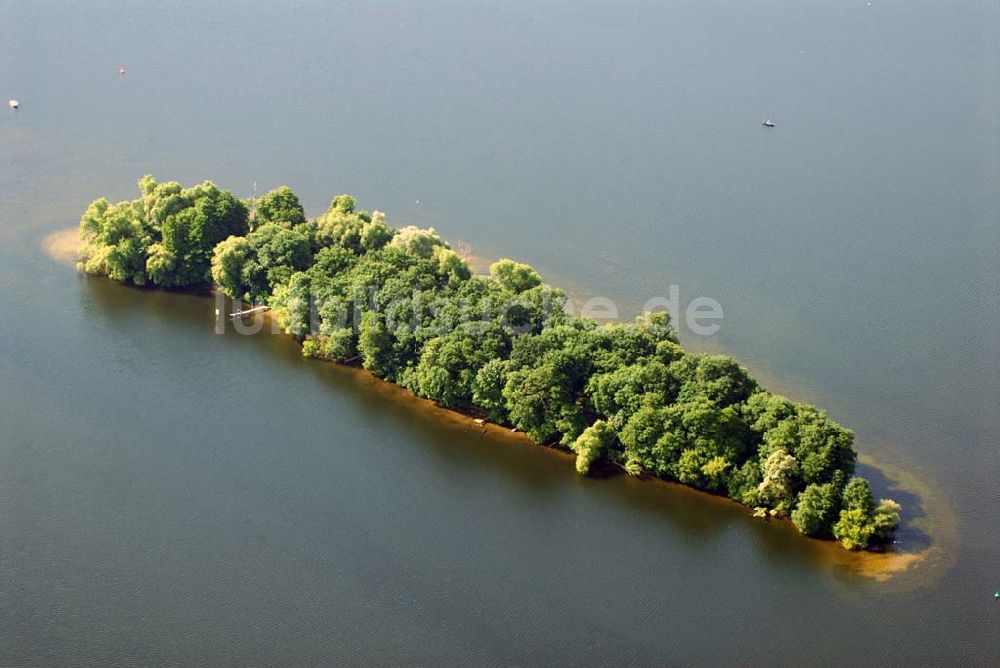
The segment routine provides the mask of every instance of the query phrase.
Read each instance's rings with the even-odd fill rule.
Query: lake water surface
[[[22,106],[0,117],[0,410],[0,664],[523,663],[890,662],[996,662],[1000,653],[1000,352],[1000,6],[987,2],[899,2],[584,2],[162,3],[0,3],[0,90]],[[565,455],[448,416],[358,372],[305,360],[287,337],[215,335],[211,298],[134,289],[80,276],[41,251],[45,235],[75,224],[90,199],[136,197],[135,181],[146,172],[188,184],[208,178],[243,195],[289,183],[314,215],[338,192],[349,192],[396,224],[430,225],[483,258],[517,257],[578,296],[609,296],[626,316],[677,284],[683,304],[700,295],[719,300],[726,316],[710,339],[681,330],[686,346],[734,354],[770,387],[825,407],[853,430],[877,491],[905,503],[898,554],[918,556],[886,581],[883,558],[857,558],[713,497],[653,481],[580,479]]]

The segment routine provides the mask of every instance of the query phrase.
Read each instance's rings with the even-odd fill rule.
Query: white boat
[[[10,109],[11,109],[15,110],[19,108],[19,102],[15,99],[10,99],[8,102]]]
[[[771,118],[766,118],[761,124],[765,127],[771,128],[775,127],[775,124]]]

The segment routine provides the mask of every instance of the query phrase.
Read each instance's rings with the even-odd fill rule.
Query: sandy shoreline
[[[42,241],[41,247],[44,253],[52,259],[64,265],[75,266],[84,245],[79,237],[79,229],[75,226],[48,234]]]

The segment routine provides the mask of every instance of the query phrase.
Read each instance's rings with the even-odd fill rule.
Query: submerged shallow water
[[[211,7],[5,5],[0,12],[0,78],[22,109],[0,119],[0,298],[8,332],[0,343],[1,654],[10,663],[319,661],[580,662],[749,660],[986,660],[997,657],[999,522],[1000,289],[997,167],[996,8],[985,4],[861,3],[821,9],[776,2],[742,8],[710,3],[507,6],[389,3],[360,8],[317,3],[288,10],[246,3]],[[613,298],[626,315],[676,282],[684,300],[709,295],[726,310],[720,333],[708,340],[681,331],[686,346],[735,353],[770,387],[821,405],[856,431],[867,474],[908,509],[899,550],[923,557],[884,582],[882,555],[859,559],[713,497],[675,486],[627,479],[581,480],[563,454],[473,426],[355,371],[305,360],[287,337],[214,335],[213,302],[206,297],[131,289],[78,275],[40,250],[45,235],[74,223],[90,199],[134,197],[134,180],[146,172],[187,182],[208,178],[243,194],[289,182],[314,214],[337,192],[351,192],[395,223],[433,225],[448,239],[468,241],[481,257],[510,256],[533,263],[556,284]]]

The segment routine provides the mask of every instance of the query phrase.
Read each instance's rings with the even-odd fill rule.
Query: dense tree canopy
[[[143,177],[140,199],[112,204],[102,198],[92,203],[81,218],[80,233],[86,244],[83,269],[139,285],[182,286],[213,281],[226,295],[269,303],[284,330],[302,341],[305,356],[360,364],[375,374],[450,408],[466,410],[526,433],[537,441],[573,450],[580,474],[608,466],[682,482],[791,519],[803,534],[835,537],[853,550],[888,539],[899,522],[900,506],[891,500],[874,501],[868,482],[854,476],[856,459],[852,432],[831,421],[822,410],[768,392],[733,358],[684,352],[666,311],[642,314],[634,323],[602,325],[564,312],[565,293],[548,285],[532,267],[505,258],[491,265],[489,275],[474,275],[466,262],[432,229],[388,227],[383,213],[359,211],[350,195],[337,195],[323,214],[308,221],[296,195],[284,185],[257,200],[254,228],[250,231],[246,205],[207,182],[189,189]]]
[[[111,205],[104,198],[93,202],[81,220],[80,231],[84,246],[82,264],[85,271],[107,275],[116,280],[142,285],[150,282],[161,287],[184,286],[206,283],[212,280],[210,269],[215,247],[228,237],[245,235],[248,230],[248,212],[246,206],[229,192],[222,191],[209,181],[185,190],[177,182],[158,183],[149,175],[139,181],[141,198]]]

